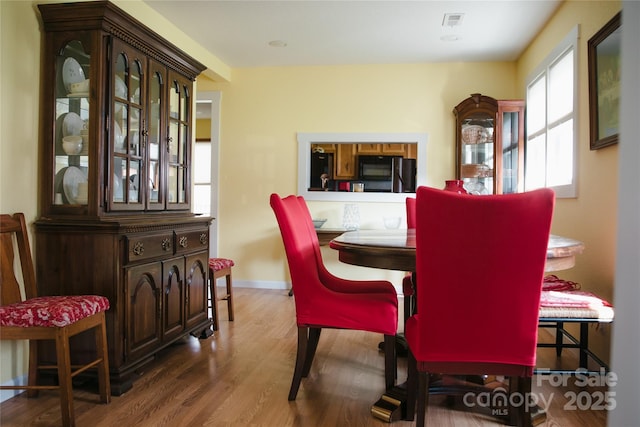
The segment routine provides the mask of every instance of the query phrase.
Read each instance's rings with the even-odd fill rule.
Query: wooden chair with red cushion
[[[219,330],[219,315],[217,302],[223,300],[227,302],[228,317],[229,321],[234,321],[233,295],[232,282],[232,268],[235,264],[233,260],[225,258],[210,258],[208,263],[209,265],[209,277],[210,295],[209,299],[213,320],[213,330]],[[226,294],[218,297],[217,286],[217,279],[225,277],[226,285]]]
[[[27,385],[1,386],[0,389],[28,389],[28,397],[35,397],[40,389],[59,389],[61,402],[62,426],[73,426],[75,422],[72,388],[72,377],[91,368],[97,368],[99,385],[100,400],[104,403],[110,403],[110,388],[105,319],[105,312],[109,307],[109,301],[105,297],[93,295],[65,296],[48,296],[38,297],[34,269],[24,216],[22,213],[12,215],[0,215],[0,289],[0,340],[29,340],[29,372]],[[95,335],[96,358],[79,366],[71,365],[69,338],[87,330],[93,330]],[[56,344],[57,365],[51,366],[38,365],[38,347],[36,343],[40,340],[54,340]],[[38,385],[38,369],[49,369],[57,367],[58,386]],[[25,298],[21,296],[20,285],[14,270],[16,251],[19,259]]]
[[[530,396],[532,375],[535,366],[539,308],[554,200],[553,190],[545,189],[516,194],[478,196],[459,194],[421,186],[417,193],[416,266],[419,279],[416,284],[417,312],[407,321],[405,335],[409,348],[407,417],[412,420],[417,400],[417,426],[424,426],[430,374],[492,375],[509,377],[509,393],[518,393],[522,396]],[[508,408],[510,425],[531,425],[531,415],[525,405]],[[514,396],[509,396],[508,402],[519,402]]]
[[[298,328],[298,341],[296,362],[288,399],[295,400],[302,378],[307,376],[312,364],[322,328],[329,328],[358,330],[384,334],[385,375],[385,388],[389,389],[394,386],[396,375],[395,336],[397,329],[398,317],[397,294],[391,282],[380,280],[355,281],[339,278],[330,273],[323,264],[319,243],[307,205],[302,197],[290,196],[281,199],[278,194],[271,194],[270,203],[278,222],[288,262],[296,310],[296,320]]]

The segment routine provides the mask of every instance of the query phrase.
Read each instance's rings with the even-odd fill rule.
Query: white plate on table
[[[83,70],[80,64],[73,58],[69,57],[64,61],[62,69],[62,74],[63,82],[67,92],[71,93],[71,84],[83,82],[86,78]]]
[[[63,180],[62,185],[64,194],[69,203],[74,204],[81,204],[81,202],[78,198],[79,196],[79,192],[78,188],[80,183],[87,183],[87,178],[84,172],[80,168],[73,166],[68,166],[64,172]]]

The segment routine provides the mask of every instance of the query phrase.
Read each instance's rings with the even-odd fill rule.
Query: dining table
[[[416,246],[415,229],[373,229],[369,230],[362,230],[346,231],[329,241],[329,247],[338,251],[338,256],[340,261],[348,264],[375,268],[411,272],[415,272],[416,259],[415,254]],[[568,269],[575,265],[576,256],[583,252],[584,244],[577,240],[556,235],[550,235],[547,250],[547,257],[545,267],[546,273]]]
[[[374,229],[346,231],[329,241],[329,247],[338,251],[338,259],[343,263],[360,266],[414,273],[415,281],[416,261],[416,246],[415,229]],[[550,235],[545,266],[545,273],[569,269],[575,265],[576,256],[583,252],[584,244],[578,240],[556,235]],[[406,383],[402,383],[385,392],[373,406],[371,411],[374,416],[387,422],[406,417]],[[484,387],[483,379],[454,378],[443,376],[430,381],[429,393],[442,394],[469,389],[478,389]],[[532,411],[532,421],[540,422],[547,417],[544,411],[538,407],[538,411]],[[404,342],[400,333],[398,337],[399,342]]]

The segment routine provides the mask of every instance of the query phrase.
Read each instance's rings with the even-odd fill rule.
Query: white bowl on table
[[[315,229],[318,229],[322,227],[327,220],[328,219],[313,219],[313,222]]]

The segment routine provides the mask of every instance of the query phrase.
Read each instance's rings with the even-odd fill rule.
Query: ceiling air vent
[[[460,26],[462,22],[464,15],[463,13],[446,13],[444,16],[442,24],[443,27],[453,27]]]

